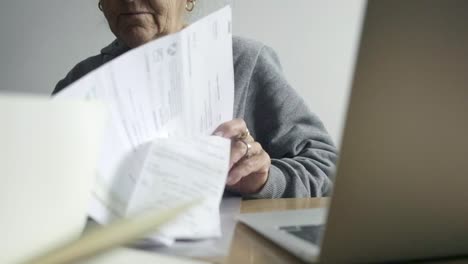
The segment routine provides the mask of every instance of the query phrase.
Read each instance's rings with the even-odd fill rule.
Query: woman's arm
[[[253,136],[264,148],[271,158],[271,165],[266,183],[258,193],[243,196],[250,198],[308,197],[315,196],[319,197],[330,194],[332,187],[332,178],[335,172],[335,165],[337,158],[337,150],[319,118],[310,112],[304,101],[288,83],[284,76],[277,56],[271,48],[264,46],[259,53],[249,86],[248,95],[246,101],[244,118]]]

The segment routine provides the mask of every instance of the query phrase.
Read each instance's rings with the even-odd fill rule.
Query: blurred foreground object
[[[172,220],[182,213],[201,202],[201,198],[192,202],[183,204],[171,209],[164,211],[156,211],[148,212],[134,218],[120,220],[108,226],[96,229],[85,235],[81,238],[59,247],[38,258],[35,258],[25,263],[45,264],[66,263],[74,262],[91,257],[105,250],[128,243],[145,235],[149,232],[153,232],[166,223]]]
[[[5,95],[0,95],[0,167],[1,171],[0,202],[2,213],[0,220],[0,231],[3,235],[1,246],[0,263],[16,263],[29,256],[34,255],[48,248],[76,238],[80,235],[85,224],[95,172],[102,130],[104,126],[105,112],[103,107],[95,102],[73,101],[62,102],[52,101],[48,98]]]
[[[152,263],[177,264],[201,264],[207,262],[198,261],[187,259],[177,258],[163,255],[152,252],[146,252],[138,250],[129,249],[123,248],[119,248],[85,261],[78,263],[83,264],[115,264]]]

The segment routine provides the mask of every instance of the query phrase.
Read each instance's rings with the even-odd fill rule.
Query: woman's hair
[[[197,0],[196,5],[193,11],[191,12],[187,12],[186,18],[186,22],[189,23],[195,22],[197,20],[207,15],[212,12],[217,10],[227,5],[232,5],[232,0]]]

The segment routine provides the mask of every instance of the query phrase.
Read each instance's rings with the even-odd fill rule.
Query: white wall
[[[364,0],[305,0],[283,1],[261,0],[233,0],[234,33],[259,40],[273,47],[279,54],[286,75],[290,82],[306,100],[312,110],[320,116],[333,138],[339,144],[355,52]],[[24,1],[0,1],[0,91],[10,91],[49,94],[57,82],[78,62],[87,57],[98,53],[101,48],[112,41],[113,37],[103,16],[97,8],[97,0],[28,0]],[[198,0],[198,8],[194,14],[196,18],[232,0]]]
[[[50,93],[57,82],[78,62],[99,52],[101,47],[113,40],[112,35],[109,30],[105,19],[97,8],[97,0],[24,0],[20,1],[0,1],[0,91],[27,92],[45,94]]]

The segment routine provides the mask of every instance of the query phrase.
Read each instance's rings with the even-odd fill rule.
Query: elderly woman
[[[331,191],[332,185],[331,177],[334,171],[337,154],[332,142],[320,120],[308,110],[304,102],[290,86],[283,74],[277,57],[272,49],[257,42],[237,37],[233,37],[233,52],[235,79],[235,103],[234,107],[235,119],[220,125],[216,130],[215,135],[232,139],[231,166],[226,185],[226,191],[249,198],[309,197],[326,195]],[[174,33],[184,28],[184,12],[190,12],[196,8],[196,0],[101,0],[98,6],[106,18],[111,30],[116,37],[115,41],[103,49],[100,54],[84,60],[74,67],[65,78],[58,83],[53,93],[57,93],[73,82],[91,71],[131,49],[168,34]]]

